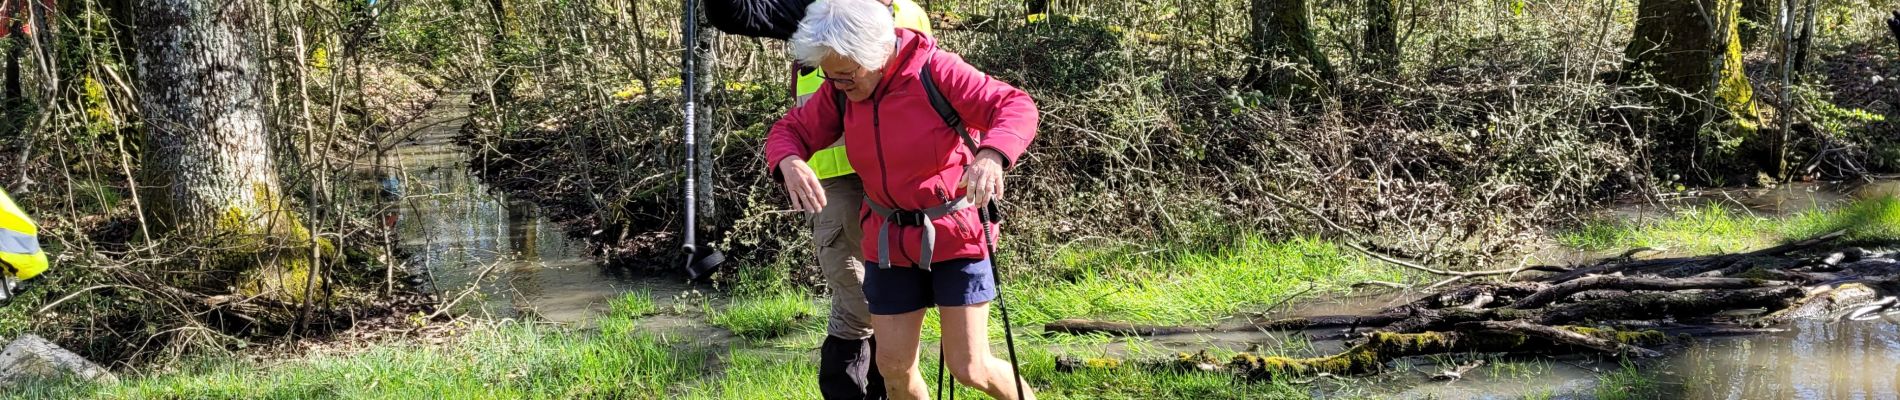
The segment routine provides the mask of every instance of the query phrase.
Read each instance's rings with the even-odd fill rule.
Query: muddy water
[[[562,229],[537,213],[535,205],[509,199],[491,189],[469,171],[469,151],[454,141],[469,112],[463,99],[444,99],[411,137],[398,145],[386,162],[395,166],[382,180],[383,189],[400,207],[384,223],[394,223],[398,248],[408,255],[404,265],[419,275],[438,293],[444,303],[454,302],[453,312],[501,318],[534,318],[567,323],[587,323],[607,309],[609,300],[637,288],[664,299],[685,289],[685,285],[625,275],[617,270],[603,267],[587,253],[585,244],[564,234]]]
[[[1805,321],[1794,324],[1788,334],[1704,340],[1673,356],[1662,366],[1658,379],[1666,383],[1673,398],[1692,399],[1900,399],[1900,325],[1890,321],[1877,320],[1861,322]]]
[[[1703,338],[1666,351],[1665,358],[1635,361],[1636,368],[1660,389],[1637,398],[1701,400],[1804,399],[1900,399],[1900,316],[1883,320],[1857,321],[1803,320],[1786,327],[1788,332],[1748,336]],[[1460,355],[1406,359],[1396,363],[1395,370],[1378,376],[1318,381],[1310,387],[1315,397],[1415,399],[1510,399],[1527,398],[1588,399],[1619,389],[1604,386],[1603,375],[1624,369],[1620,361],[1589,356],[1532,356],[1499,358]],[[1301,337],[1328,337],[1337,331],[1311,331],[1292,335],[1256,332],[1178,335],[1153,338],[1149,344],[1116,346],[1118,352],[1165,350],[1176,351],[1215,347],[1238,351],[1275,349],[1283,355],[1300,357],[1323,356],[1344,350],[1340,341],[1303,341]],[[1337,299],[1305,305],[1282,315],[1299,316],[1363,313],[1396,304],[1405,296],[1379,295]],[[1475,358],[1485,358],[1488,363],[1455,382],[1431,381],[1429,376],[1452,365],[1468,362]]]

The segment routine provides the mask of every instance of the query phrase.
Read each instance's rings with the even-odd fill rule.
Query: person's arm
[[[967,63],[959,55],[939,50],[931,62],[932,72],[943,95],[959,113],[967,127],[983,132],[978,143],[979,153],[993,152],[1002,157],[1003,167],[1012,167],[1033,140],[1037,132],[1039,121],[1039,112],[1033,99],[1025,92],[980,71]]]
[[[816,175],[805,163],[816,151],[826,148],[842,136],[843,126],[838,107],[845,105],[835,104],[834,96],[814,96],[803,105],[793,108],[771,128],[765,140],[764,151],[769,174],[785,184],[792,201],[794,208],[814,213],[822,209],[826,201]],[[827,83],[818,93],[827,93],[828,87]]]
[[[806,7],[814,0],[705,0],[706,13],[713,26],[721,31],[735,35],[782,40],[788,40],[797,29],[799,21],[804,17]]]
[[[1034,102],[1027,93],[993,78],[964,62],[960,56],[944,51],[934,54],[929,67],[942,94],[960,114],[966,127],[984,132],[978,140],[975,159],[965,171],[960,185],[973,202],[980,205],[1003,198],[1004,192],[1003,171],[1014,166],[1036,135],[1040,115]]]

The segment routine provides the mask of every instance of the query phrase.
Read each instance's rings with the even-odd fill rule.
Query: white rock
[[[117,377],[104,368],[52,343],[43,338],[33,335],[25,335],[0,350],[0,388],[28,378],[52,378],[64,376],[74,376],[80,379],[108,383],[117,381]]]

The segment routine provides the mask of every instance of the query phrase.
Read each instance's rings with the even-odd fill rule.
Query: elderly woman
[[[824,0],[810,6],[791,42],[793,55],[803,63],[822,66],[826,82],[806,104],[794,109],[772,128],[765,145],[768,167],[783,179],[796,209],[817,213],[829,200],[806,159],[843,137],[849,161],[864,182],[865,208],[860,214],[864,235],[866,273],[863,286],[876,336],[875,362],[893,399],[926,399],[926,389],[917,365],[920,331],[926,308],[939,308],[945,360],[957,381],[1001,399],[1017,399],[1016,375],[1009,364],[991,355],[987,323],[989,306],[997,291],[978,208],[1004,194],[1003,172],[1024,152],[1034,136],[1039,116],[1028,94],[977,71],[955,54],[938,49],[933,39],[910,29],[894,29],[890,10],[873,0]],[[934,99],[961,117],[961,125],[979,133],[967,141],[932,104]]]

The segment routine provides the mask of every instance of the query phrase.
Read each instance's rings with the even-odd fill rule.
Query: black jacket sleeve
[[[707,15],[713,26],[720,30],[729,34],[783,40],[789,40],[805,13],[805,9],[814,0],[704,0]]]

